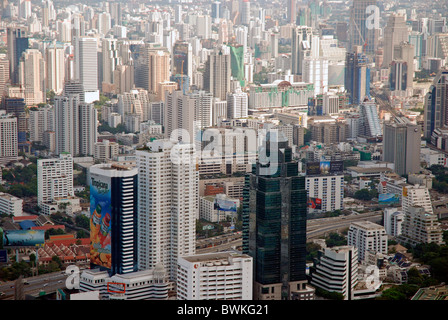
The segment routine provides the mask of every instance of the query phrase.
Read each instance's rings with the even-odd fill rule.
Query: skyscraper
[[[6,164],[12,161],[16,161],[18,156],[18,142],[17,133],[18,135],[17,118],[11,114],[7,114],[3,111],[0,115],[0,164]]]
[[[222,48],[217,50],[216,50],[210,54],[205,66],[204,79],[204,90],[208,91],[213,94],[214,97],[222,100],[226,100],[227,95],[230,91],[231,75],[231,59],[230,54],[225,53]]]
[[[19,84],[19,66],[20,58],[25,50],[29,48],[29,40],[26,36],[26,29],[23,27],[8,27],[7,32],[7,38],[8,56],[10,64],[10,77],[12,84]]]
[[[179,41],[174,44],[172,53],[171,64],[171,72],[172,76],[182,75],[189,77],[189,82],[191,83],[193,75],[193,60],[192,45],[188,42],[183,41]]]
[[[244,59],[244,53],[245,49],[243,45],[231,45],[230,47],[229,45],[230,50],[231,62],[231,76],[235,79],[239,81],[241,87],[244,87],[245,83],[245,79],[244,66],[245,68]]]
[[[45,66],[45,62],[39,50],[35,49],[26,49],[22,54],[19,64],[19,84],[24,88],[25,96],[25,104],[30,105],[42,103],[46,100],[44,96],[45,80],[45,72],[46,68]]]
[[[77,37],[75,40],[74,50],[75,48],[75,79],[79,80],[82,84],[85,91],[98,91],[98,48],[97,39],[92,37]]]
[[[292,151],[284,137],[276,139],[271,136],[267,138],[266,149],[271,149],[270,145],[277,140],[278,148],[270,154],[276,152],[279,160],[269,165],[278,165],[275,173],[267,176],[263,172],[264,166],[258,161],[251,174],[247,175],[243,203],[243,253],[247,253],[254,258],[254,299],[270,299],[277,300],[284,299],[289,300],[293,294],[306,288],[305,261],[306,247],[307,192],[305,188],[305,177],[299,176],[297,162],[292,159]]]
[[[379,30],[375,28],[374,21],[373,22],[374,15],[373,11],[369,11],[366,9],[378,7],[377,0],[354,0],[350,9],[349,32],[349,49],[353,48],[353,46],[362,46],[364,53],[371,54],[375,53],[378,43]]]
[[[427,139],[431,138],[432,133],[439,128],[444,128],[448,126],[448,78],[448,69],[442,68],[435,77],[425,97],[424,130],[424,137]]]
[[[383,161],[394,163],[394,171],[400,175],[406,175],[420,172],[420,155],[421,133],[421,126],[405,122],[403,123],[387,123],[384,125],[383,146]]]
[[[370,71],[369,60],[367,56],[362,52],[362,48],[359,46],[354,47],[352,52],[347,52],[346,57],[345,78],[345,90],[347,91],[349,99],[349,103],[356,105],[360,104],[366,97],[370,98]]]
[[[297,13],[296,0],[287,0],[287,7],[288,23],[294,24],[296,23]]]
[[[139,270],[146,270],[152,268],[158,263],[162,263],[169,275],[170,281],[175,281],[177,276],[177,269],[178,257],[191,255],[195,254],[195,242],[196,220],[198,216],[198,186],[199,176],[193,156],[193,144],[180,143],[175,145],[167,140],[157,140],[148,144],[145,148],[136,151],[137,163],[139,172],[138,177],[138,249],[139,255],[138,266]]]
[[[45,56],[46,62],[46,90],[53,91],[57,94],[61,94],[63,90],[65,75],[65,55],[63,46],[59,44],[55,43],[52,45],[47,47]]]
[[[90,169],[90,203],[91,221],[90,228],[91,250],[91,264],[108,270],[111,275],[131,273],[137,271],[137,244],[138,240],[137,235],[138,228],[137,223],[137,207],[138,183],[137,179],[138,171],[137,167],[114,162],[114,163],[94,165]]]
[[[146,44],[142,52],[139,57],[139,62],[137,67],[139,70],[135,73],[138,77],[138,83],[135,84],[147,90],[150,93],[157,94],[158,84],[162,82],[169,81],[170,75],[170,54],[166,48],[160,47],[153,44]]]
[[[311,48],[312,42],[312,28],[305,26],[297,26],[293,28],[292,36],[292,40],[291,49],[292,47],[291,64],[292,74],[299,75],[303,74],[303,61],[306,56],[310,55]]]

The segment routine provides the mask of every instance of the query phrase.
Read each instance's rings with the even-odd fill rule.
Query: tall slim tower
[[[377,48],[379,31],[370,25],[370,20],[373,13],[366,10],[371,6],[377,6],[377,0],[354,0],[350,9],[349,34],[349,49],[353,48],[353,46],[363,46],[363,52],[369,54],[374,54]]]
[[[287,9],[288,19],[288,23],[294,24],[296,23],[297,13],[296,0],[287,0]]]
[[[409,40],[409,34],[404,15],[398,15],[392,14],[389,18],[388,22],[384,30],[384,42],[383,65],[381,66],[388,68],[390,64],[394,58],[394,52],[395,46],[401,43]]]
[[[76,37],[75,42],[75,79],[79,80],[82,84],[85,91],[98,91],[98,48],[97,39],[92,37]]]
[[[293,29],[292,38],[292,42],[291,49],[292,47],[291,64],[292,74],[299,75],[303,74],[303,61],[305,57],[311,55],[312,35],[312,28],[305,26],[297,26]]]
[[[278,161],[272,161],[270,165],[277,165],[276,173],[266,176],[263,172],[264,167],[259,160],[253,169],[252,173],[246,176],[243,205],[243,253],[248,254],[254,258],[254,299],[289,300],[294,293],[304,289],[307,281],[305,272],[307,200],[307,193],[305,185],[305,177],[299,176],[297,162],[292,159],[292,150],[288,145],[287,139],[282,135],[277,139],[269,136],[266,145],[266,149],[271,149],[270,145],[276,141],[277,145],[276,151],[278,156]]]
[[[110,275],[131,273],[137,271],[137,229],[137,207],[138,183],[137,179],[138,171],[137,167],[114,162],[114,163],[94,165],[90,169],[90,210],[91,214],[90,225],[91,251],[91,264],[110,271]]]
[[[367,56],[362,52],[361,46],[356,46],[352,52],[347,52],[346,56],[345,79],[344,77],[345,84],[345,88],[348,93],[349,103],[357,105],[364,101],[366,97],[370,98],[370,71],[369,60]]]
[[[442,68],[435,77],[425,97],[424,130],[424,138],[429,139],[434,131],[439,128],[446,128],[448,124],[448,69]]]
[[[157,263],[162,263],[168,272],[171,281],[175,281],[177,277],[177,267],[178,257],[191,255],[195,254],[195,226],[198,215],[198,186],[199,176],[193,156],[193,145],[181,143],[175,145],[167,140],[157,140],[148,144],[146,148],[136,151],[137,163],[139,171],[138,178],[138,235],[138,247],[139,255],[138,266],[139,270],[145,270],[153,268]],[[173,158],[173,154],[178,156]]]
[[[204,89],[212,93],[214,97],[218,98],[222,100],[226,100],[227,93],[231,92],[230,91],[231,65],[231,59],[230,54],[224,53],[222,49],[219,49],[210,54],[205,66],[204,79]]]

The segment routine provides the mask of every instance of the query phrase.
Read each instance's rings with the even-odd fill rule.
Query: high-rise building
[[[361,102],[359,106],[359,124],[358,122],[359,127],[358,134],[363,136],[370,137],[379,137],[383,135],[382,129],[378,114],[378,110],[376,105],[374,101],[370,100],[366,100]]]
[[[142,48],[143,52],[140,54],[137,67],[139,70],[136,74],[138,78],[136,85],[148,90],[149,93],[157,94],[158,84],[162,82],[169,81],[170,75],[170,54],[167,49],[153,44],[146,44],[144,48]]]
[[[174,144],[167,140],[156,140],[147,144],[146,148],[136,151],[137,163],[139,172],[138,177],[138,249],[139,255],[138,266],[139,270],[150,269],[160,262],[165,267],[171,281],[177,281],[178,258],[195,254],[195,244],[196,220],[199,214],[198,209],[198,187],[199,177],[193,155],[193,145],[182,143]]]
[[[18,131],[17,118],[12,114],[7,114],[3,111],[0,115],[0,164],[6,164],[12,161],[16,161],[18,157],[18,137],[17,139]]]
[[[19,64],[22,54],[25,50],[29,48],[29,39],[26,35],[26,29],[23,27],[9,27],[7,30],[7,39],[8,55],[10,70],[10,78],[12,84],[19,84]]]
[[[106,269],[112,274],[125,274],[137,271],[138,214],[137,207],[138,183],[137,179],[138,173],[137,167],[117,162],[106,164],[101,164],[90,167],[90,232],[91,246],[90,259],[91,265]]]
[[[54,119],[54,107],[48,105],[43,107],[35,108],[31,108],[29,111],[29,122],[30,142],[38,142],[43,143],[44,139],[44,131],[54,131],[55,124]]]
[[[191,43],[183,41],[177,41],[174,45],[172,52],[171,65],[171,75],[175,76],[179,75],[188,76],[190,82],[192,81],[193,75],[193,58],[192,47]]]
[[[229,48],[230,48],[231,64],[231,75],[234,79],[239,81],[241,87],[245,87],[245,74],[244,72],[245,68],[244,59],[244,55],[245,49],[243,45],[230,45]]]
[[[388,68],[391,62],[395,59],[394,54],[394,50],[396,45],[398,45],[402,42],[409,40],[408,27],[406,23],[404,15],[395,14],[390,15],[386,26],[384,30],[384,41],[383,62],[382,67]]]
[[[358,47],[354,47],[352,52],[347,52],[346,58],[345,77],[345,83],[344,87],[348,94],[350,104],[359,105],[366,97],[370,98],[370,71],[369,60],[367,56],[363,54],[360,46],[356,46]]]
[[[227,94],[227,117],[230,118],[234,119],[245,118],[248,116],[248,94],[244,92],[242,92],[240,88],[239,90],[235,91],[237,92]]]
[[[446,128],[448,125],[448,77],[448,69],[444,68],[438,71],[425,97],[424,126],[424,138],[430,139],[435,129]]]
[[[63,46],[56,43],[52,45],[47,47],[46,52],[45,58],[46,64],[46,90],[54,91],[56,95],[63,93],[65,74],[65,55]]]
[[[19,64],[19,85],[24,88],[25,97],[25,103],[28,105],[33,105],[45,102],[46,100],[44,96],[45,80],[46,69],[45,62],[40,51],[36,49],[27,49],[22,54]]]
[[[372,251],[384,254],[387,254],[387,235],[385,230],[383,226],[374,223],[369,221],[362,221],[360,222],[354,222],[350,225],[347,236],[347,244],[350,246],[354,246],[358,251],[358,261],[365,261],[367,251],[371,250]]]
[[[312,28],[305,26],[295,26],[292,31],[292,42],[291,46],[292,50],[291,59],[291,69],[292,74],[299,75],[303,74],[303,62],[306,56],[310,55],[312,42]]]
[[[17,119],[17,140],[19,144],[27,142],[28,123],[28,119],[26,113],[26,104],[24,98],[16,97],[8,97],[4,99],[4,106],[6,113],[14,115]]]
[[[251,20],[251,7],[250,0],[242,0],[241,5],[242,7],[240,11],[241,15],[241,24],[244,25],[248,26]]]
[[[321,201],[320,207],[313,208],[309,207],[309,213],[330,212],[337,210],[344,210],[344,205],[343,201],[344,197],[344,176],[339,174],[332,175],[306,175],[306,189],[308,193],[308,199],[320,199]]]
[[[378,43],[379,29],[375,28],[379,26],[379,21],[374,20],[380,17],[374,17],[374,8],[378,8],[377,0],[354,0],[350,9],[349,32],[349,47],[350,49],[356,46],[362,46],[362,53],[373,54],[377,49]],[[370,7],[370,11],[366,10]]]
[[[111,38],[104,38],[102,42],[102,68],[103,72],[102,75],[102,84],[108,85],[115,84],[115,80],[114,73],[118,66],[121,65],[121,58],[119,55],[119,51],[117,45],[117,39]]]
[[[266,138],[266,150],[273,148],[277,149],[271,152],[271,156],[276,152],[278,159],[270,161],[270,169],[276,169],[274,174],[269,175],[265,171],[264,160],[259,159],[251,174],[246,176],[246,184],[243,199],[243,252],[253,257],[254,261],[254,299],[269,300],[291,299],[294,294],[307,289],[306,285],[307,281],[305,272],[307,199],[307,192],[305,188],[305,177],[299,176],[297,162],[292,159],[292,151],[284,137],[271,131]]]
[[[344,300],[352,300],[354,295],[354,290],[358,282],[358,249],[352,246],[338,246],[340,247],[325,248],[321,251],[313,267],[310,268],[311,280],[310,284],[318,288],[331,292],[338,292],[344,295]]]
[[[85,91],[98,91],[98,48],[97,39],[92,37],[85,37],[81,36],[75,38],[74,52],[75,60],[75,80],[79,80],[83,86]]]
[[[227,95],[230,91],[231,75],[231,59],[230,54],[226,54],[221,47],[221,49],[215,51],[210,54],[205,66],[204,79],[204,90],[208,91],[213,94],[214,97],[222,100],[226,100]]]
[[[402,232],[400,238],[408,243],[413,245],[423,243],[434,243],[440,245],[444,245],[443,236],[443,230],[436,214],[427,212],[423,207],[415,206],[410,206],[404,216],[404,220],[402,224]]]
[[[297,5],[296,0],[288,0],[287,5],[287,18],[288,23],[292,24],[296,24],[297,16]]]
[[[74,196],[73,181],[73,159],[71,155],[67,153],[61,153],[58,158],[46,159],[39,159],[37,163],[37,174],[38,204],[40,206],[44,203],[49,203],[59,198],[64,198]]]
[[[395,208],[392,207],[388,208],[384,208],[384,226],[387,234],[394,237],[398,237],[402,232],[402,226],[404,219],[405,214],[403,211],[399,211],[399,208]]]
[[[179,267],[177,279],[177,294],[178,300],[252,300],[253,276],[252,278],[253,266],[253,259],[248,255],[230,252],[219,252],[221,253],[204,254],[182,257],[179,258]]]
[[[94,146],[97,141],[97,111],[92,103],[79,102],[79,95],[73,94],[66,96],[55,96],[54,112],[56,141],[56,154],[67,152],[75,156],[82,155],[94,155]]]
[[[1,101],[5,95],[6,89],[6,84],[10,81],[9,66],[9,61],[7,55],[3,54],[0,54],[0,98],[1,96],[0,103]]]
[[[421,126],[409,123],[387,123],[384,125],[383,144],[383,161],[394,163],[394,171],[400,175],[406,175],[420,172],[420,156],[421,134]]]

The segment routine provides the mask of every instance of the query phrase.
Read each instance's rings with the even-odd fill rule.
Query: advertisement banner
[[[3,247],[28,247],[43,246],[45,243],[45,230],[3,230]]]
[[[320,173],[320,162],[308,162],[306,165],[306,174],[309,175],[319,175]]]
[[[320,173],[322,174],[326,174],[330,173],[330,161],[321,161],[320,164]]]
[[[111,187],[110,179],[103,177],[98,177],[95,175],[91,177],[90,192],[90,210],[91,214],[90,225],[90,259],[93,264],[110,269],[111,267],[111,216]]]
[[[331,161],[330,166],[330,173],[335,174],[341,173],[342,174],[344,170],[344,162],[342,161]]]
[[[384,194],[379,194],[378,196],[378,200],[379,204],[393,204],[398,203],[400,202],[399,195],[397,194],[390,193],[386,193]]]
[[[216,209],[221,211],[225,211],[236,212],[237,210],[237,204],[235,201],[222,199],[215,198],[214,207]]]
[[[314,198],[310,197],[309,199],[308,197],[308,207],[312,209],[321,210],[322,208],[322,199],[318,198]]]

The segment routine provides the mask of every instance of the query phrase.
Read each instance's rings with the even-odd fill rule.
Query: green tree
[[[76,226],[77,226],[84,229],[89,229],[90,227],[90,219],[86,216],[82,214],[80,214],[75,217],[75,222]]]
[[[370,201],[372,198],[372,196],[368,189],[362,189],[357,191],[356,191],[354,195],[354,198],[359,200]]]

